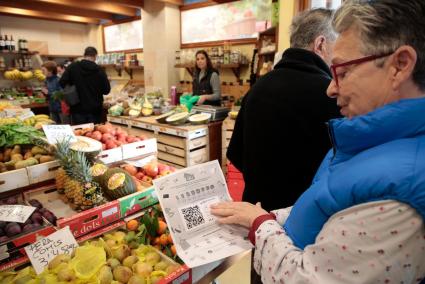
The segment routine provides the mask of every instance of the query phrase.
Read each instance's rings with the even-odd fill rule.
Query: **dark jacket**
[[[241,109],[237,118],[233,134],[228,148],[227,157],[243,174],[245,181],[243,200],[253,203],[260,201],[263,207],[268,210],[291,206],[309,186],[315,173],[321,161],[331,146],[326,125],[327,120],[340,116],[335,100],[326,97],[326,90],[331,80],[331,74],[329,68],[321,58],[312,52],[301,49],[288,48],[284,53],[281,60],[272,71],[260,78],[250,90],[243,100]]]
[[[59,81],[62,87],[69,85],[75,85],[79,95],[80,103],[75,106],[71,107],[71,114],[79,113],[82,114],[100,114],[102,111],[103,99],[103,95],[107,95],[110,91],[110,83],[104,70],[94,62],[87,60],[81,60],[83,61],[73,63],[68,67],[66,69]]]
[[[49,106],[49,111],[53,113],[60,113],[61,111],[61,104],[60,100],[55,100],[53,97],[54,93],[61,90],[61,87],[59,83],[59,78],[56,74],[46,78],[46,87],[48,91],[47,98],[48,98]]]
[[[199,81],[200,72],[195,72],[194,74],[193,83],[192,88],[193,86],[193,95],[199,96],[202,95],[209,94],[209,95],[214,93],[213,88],[211,84],[211,77],[213,73],[217,73],[218,75],[218,71],[214,69],[208,69],[206,75],[200,80]],[[211,105],[220,106],[221,104],[221,100],[219,99],[217,100],[205,100],[203,104],[206,105]]]

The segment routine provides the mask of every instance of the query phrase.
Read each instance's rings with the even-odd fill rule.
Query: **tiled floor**
[[[222,274],[217,278],[216,283],[219,284],[250,284],[250,280],[251,258],[251,254],[248,254],[228,269]]]

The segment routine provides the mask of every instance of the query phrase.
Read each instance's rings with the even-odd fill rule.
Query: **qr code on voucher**
[[[186,228],[189,230],[194,228],[200,225],[205,224],[205,220],[200,208],[197,204],[193,206],[186,207],[180,209],[186,225]]]

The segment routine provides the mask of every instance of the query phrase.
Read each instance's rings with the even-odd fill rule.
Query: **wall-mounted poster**
[[[118,24],[106,25],[103,27],[104,41],[104,51],[107,52],[130,51],[135,51],[143,49],[143,37],[142,20],[136,20],[134,21],[126,22]]]
[[[242,0],[228,3],[181,11],[181,32],[182,44],[201,43],[215,41],[245,39],[256,38],[259,32],[263,31],[271,26],[272,0]]]

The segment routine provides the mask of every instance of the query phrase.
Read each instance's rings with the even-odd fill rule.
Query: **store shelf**
[[[122,76],[122,72],[123,68],[121,65],[111,64],[101,64],[98,66],[100,66],[106,69],[107,68],[111,68],[115,69],[115,70],[120,78]]]
[[[133,78],[133,70],[144,70],[144,66],[128,66],[124,67],[124,69],[128,75],[129,75],[132,80]]]
[[[231,69],[233,72],[238,82],[239,80],[240,82],[240,69],[245,66],[249,66],[245,64],[235,63],[231,63],[233,64],[216,64],[215,63],[214,68],[221,69]],[[195,67],[194,64],[176,64],[175,67],[178,68],[184,68],[188,71],[191,76],[193,76],[194,71]]]
[[[6,51],[2,50],[1,52],[0,50],[0,55],[33,55],[37,53],[38,52],[34,52],[28,51],[28,52],[12,51]]]
[[[45,54],[40,54],[41,57],[45,57],[49,59],[50,61],[50,59],[65,58],[73,60],[77,58],[81,57],[81,55],[61,55]]]
[[[259,56],[268,56],[268,55],[272,56],[273,55],[274,56],[276,52],[276,50],[272,51],[264,52],[259,53]]]

